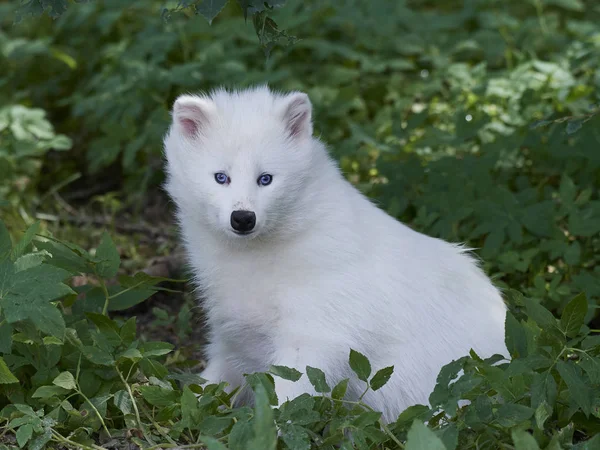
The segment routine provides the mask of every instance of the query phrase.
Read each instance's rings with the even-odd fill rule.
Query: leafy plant
[[[584,325],[589,306],[583,293],[570,300],[559,319],[537,302],[514,292],[506,321],[506,343],[513,359],[506,363],[500,355],[484,360],[474,352],[442,368],[430,400],[431,407],[420,405],[409,407],[394,423],[387,423],[362,399],[368,391],[381,389],[393,374],[394,366],[373,370],[367,356],[350,349],[348,363],[358,379],[364,381],[364,391],[358,399],[347,398],[348,378],[331,387],[324,372],[315,367],[295,368],[272,366],[269,372],[248,374],[245,385],[228,393],[224,383],[210,385],[193,373],[181,370],[181,360],[164,358],[172,353],[173,345],[162,342],[142,342],[136,336],[136,318],[120,321],[109,318],[108,311],[124,309],[152,295],[164,279],[138,274],[132,277],[121,276],[114,286],[111,281],[119,273],[119,253],[106,233],[94,253],[40,234],[36,223],[13,245],[4,225],[0,225],[0,403],[4,403],[0,415],[6,430],[13,434],[18,448],[38,449],[53,443],[72,448],[99,449],[106,441],[131,441],[143,448],[171,448],[180,445],[205,446],[210,449],[341,448],[437,449],[526,448],[595,448],[600,438],[600,337]],[[304,394],[277,407],[273,376],[295,381],[306,375],[319,395]],[[241,389],[252,389],[256,400],[252,408],[235,404]],[[69,279],[84,274],[91,276],[89,285],[69,287]],[[471,404],[458,408],[459,400],[469,400]]]

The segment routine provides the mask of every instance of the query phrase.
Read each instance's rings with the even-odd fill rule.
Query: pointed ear
[[[173,121],[178,127],[182,134],[189,139],[197,138],[209,125],[212,117],[215,113],[214,104],[208,99],[196,96],[187,95],[183,95],[178,97],[173,106]]]
[[[305,93],[297,92],[284,97],[283,101],[285,104],[283,118],[286,129],[291,138],[309,138],[312,134],[312,106],[308,96]]]

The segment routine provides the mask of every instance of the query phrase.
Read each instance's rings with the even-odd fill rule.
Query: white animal
[[[178,218],[197,286],[201,289],[209,329],[208,364],[202,376],[213,382],[226,381],[233,387],[244,384],[243,374],[268,370],[272,364],[292,367],[304,372],[307,365],[323,369],[330,385],[349,377],[348,399],[357,398],[366,386],[352,372],[347,361],[351,347],[369,357],[374,371],[393,364],[395,371],[385,387],[368,393],[363,400],[390,421],[411,404],[427,404],[441,367],[474,349],[481,357],[507,353],[504,341],[505,306],[498,291],[463,247],[415,232],[376,207],[346,180],[319,140],[312,137],[311,104],[306,93],[277,94],[263,86],[236,92],[217,90],[208,95],[182,95],[174,102],[173,121],[165,140],[168,179],[165,187],[177,206]],[[297,383],[276,378],[275,389],[280,403],[306,392],[315,393],[305,374]]]

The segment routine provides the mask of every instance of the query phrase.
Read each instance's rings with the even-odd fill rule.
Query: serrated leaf
[[[366,356],[356,351],[351,349],[349,357],[349,363],[351,368],[356,374],[360,380],[367,382],[369,377],[371,373],[371,366],[369,361]]]
[[[573,363],[559,360],[556,365],[557,370],[569,389],[569,396],[584,413],[587,417],[591,413],[593,398],[594,400],[594,393],[585,381],[580,368]]]
[[[113,399],[114,404],[123,414],[127,415],[133,412],[132,402],[130,397],[125,390],[120,390],[115,393]]]
[[[76,382],[74,376],[70,372],[64,371],[55,378],[52,383],[56,386],[58,386],[69,390],[73,390],[77,389]]]
[[[528,316],[532,319],[542,328],[551,330],[557,328],[557,321],[549,310],[533,300],[526,298],[524,300]]]
[[[270,373],[286,380],[289,380],[294,382],[298,381],[301,377],[302,373],[295,369],[286,367],[284,366],[272,365],[269,371]]]
[[[85,357],[90,361],[95,364],[108,366],[112,366],[115,362],[111,354],[97,347],[89,346],[84,346],[81,350]]]
[[[566,133],[570,135],[575,133],[582,128],[583,124],[586,121],[583,119],[578,119],[570,121],[569,121],[566,128]]]
[[[181,397],[182,426],[188,428],[193,429],[199,423],[200,417],[200,412],[197,398],[187,385],[183,390]]]
[[[514,430],[511,434],[513,442],[515,445],[515,450],[538,450],[540,449],[535,439],[532,435],[527,432],[523,430]]]
[[[419,420],[415,420],[413,424],[408,432],[405,450],[446,450],[444,444],[436,434]]]
[[[287,423],[282,426],[281,431],[281,435],[283,440],[289,449],[298,450],[311,450],[310,437],[307,431],[302,427],[296,425],[292,423]]]
[[[0,384],[7,384],[18,383],[19,381],[12,373],[9,369],[5,361],[1,356],[0,359]]]
[[[19,258],[23,253],[27,247],[31,242],[36,234],[38,233],[40,227],[40,223],[41,222],[37,221],[28,228],[17,244],[13,247],[12,252],[12,260]]]
[[[254,391],[258,385],[262,385],[266,392],[269,398],[270,403],[274,406],[278,404],[278,399],[275,390],[275,386],[273,378],[270,374],[262,373],[261,372],[246,375],[246,381]],[[280,400],[285,401],[285,398]]]
[[[229,443],[230,450],[246,450],[246,444],[251,440],[254,435],[254,431],[251,423],[246,421],[238,421],[232,428],[229,437]]]
[[[379,370],[373,377],[370,381],[370,385],[371,389],[375,391],[379,389],[385,385],[389,380],[392,375],[394,370],[394,366],[390,366]]]
[[[203,0],[200,4],[196,6],[196,12],[201,15],[211,24],[215,17],[218,15],[228,2],[228,0]]]
[[[104,278],[108,278],[116,276],[120,265],[120,256],[116,247],[109,234],[105,231],[102,236],[101,241],[96,251],[95,257],[96,263],[96,271],[98,275]]]
[[[557,385],[551,371],[550,370],[540,373],[534,373],[531,388],[531,406],[536,409],[543,402],[548,403],[551,407],[555,404],[557,396]]]
[[[314,368],[307,365],[306,370],[306,374],[310,382],[314,388],[317,393],[326,393],[331,391],[331,389],[327,383],[325,375],[323,371],[317,368]]]
[[[560,323],[561,328],[566,335],[571,338],[577,336],[581,328],[584,324],[584,320],[588,310],[587,300],[585,293],[581,293],[572,299],[565,307],[561,316]]]
[[[535,412],[535,410],[527,406],[518,404],[505,403],[499,407],[496,413],[496,419],[497,423],[504,427],[508,428],[517,425],[533,416]]]
[[[347,391],[349,380],[348,378],[341,380],[333,389],[331,394],[332,398],[337,400],[341,400],[344,398]]]
[[[435,432],[442,442],[447,450],[453,450],[457,449],[459,432],[457,426],[452,423],[439,430],[436,430]]]
[[[507,310],[505,324],[505,344],[510,354],[514,358],[523,357],[527,356],[527,337],[524,329],[520,322],[514,317],[510,311]]]

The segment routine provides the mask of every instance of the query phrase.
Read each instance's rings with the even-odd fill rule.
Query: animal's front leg
[[[207,349],[208,363],[206,367],[199,376],[207,380],[207,384],[218,384],[223,381],[228,383],[229,386],[225,390],[229,392],[235,388],[242,385],[243,381],[243,377],[239,370],[236,370],[228,360],[226,356],[225,349],[220,345],[219,340],[208,345]]]
[[[317,394],[307,375],[307,366],[318,368],[327,373],[332,373],[329,369],[330,362],[320,354],[318,349],[307,346],[302,348],[296,347],[282,349],[278,353],[276,360],[275,365],[285,366],[302,372],[301,378],[296,382],[275,376],[275,389],[277,396],[279,405],[280,405],[305,393],[312,395]],[[333,380],[327,380],[331,387]]]

